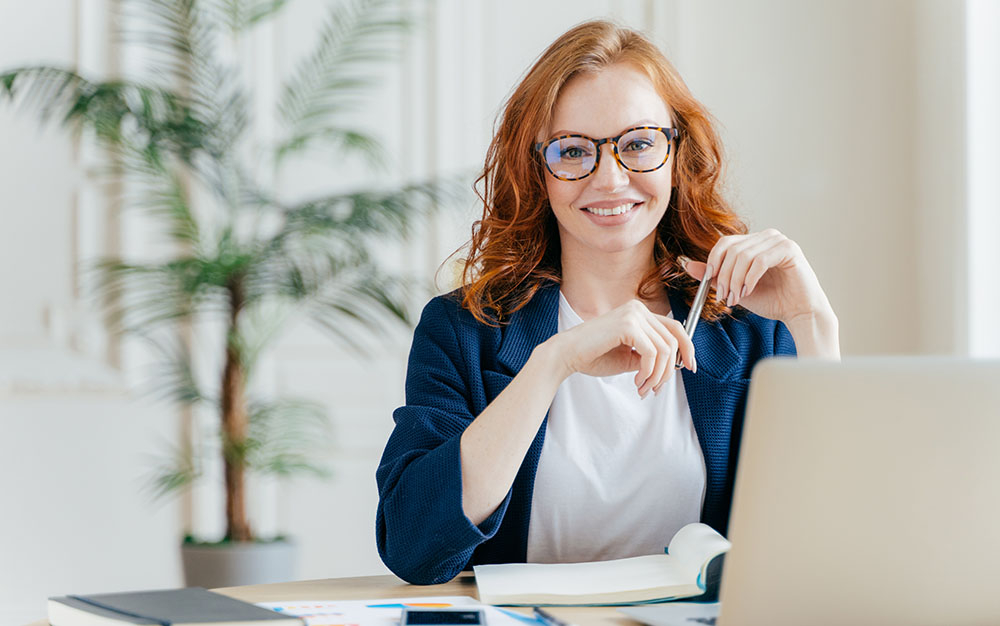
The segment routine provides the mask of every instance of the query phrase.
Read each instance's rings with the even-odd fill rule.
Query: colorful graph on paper
[[[488,605],[482,605],[471,597],[456,596],[446,597],[398,598],[349,601],[294,601],[257,603],[258,606],[303,618],[309,626],[399,626],[401,608],[408,607],[443,608],[455,606],[474,606],[487,610],[487,623],[491,626],[525,626],[525,622],[533,622],[533,619],[524,620],[507,612]]]

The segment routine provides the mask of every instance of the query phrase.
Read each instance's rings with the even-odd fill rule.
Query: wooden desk
[[[249,602],[287,601],[294,600],[354,600],[382,598],[432,596],[467,596],[479,598],[472,573],[461,575],[451,582],[439,585],[421,586],[410,585],[391,575],[328,579],[222,588],[215,591]],[[640,623],[625,616],[612,607],[551,607],[550,612],[561,619],[579,626],[635,626]],[[511,608],[523,613],[530,614],[530,608]],[[27,626],[46,626],[46,622],[40,621]]]

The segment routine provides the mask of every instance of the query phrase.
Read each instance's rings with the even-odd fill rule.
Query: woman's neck
[[[560,288],[572,308],[582,319],[587,320],[603,314],[636,298],[639,285],[652,266],[653,238],[641,244],[641,248],[609,253],[596,253],[591,250],[581,250],[568,245],[563,247],[561,257],[562,278]],[[656,297],[643,300],[652,312],[664,315],[671,309],[665,291],[661,291]]]

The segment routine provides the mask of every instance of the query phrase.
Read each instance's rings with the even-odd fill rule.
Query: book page
[[[727,552],[731,547],[731,543],[708,525],[700,523],[693,523],[683,527],[674,535],[668,547],[669,555],[677,559],[676,567],[692,580],[696,577],[706,563],[714,556]]]
[[[475,566],[476,578],[481,600],[488,603],[506,605],[602,605],[643,602],[694,596],[700,594],[695,575],[689,575],[676,566],[676,562],[666,555],[662,554],[599,562],[567,564],[510,564]]]

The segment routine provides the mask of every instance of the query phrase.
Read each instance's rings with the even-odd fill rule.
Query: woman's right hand
[[[553,345],[568,375],[576,372],[594,376],[609,376],[636,370],[635,382],[640,397],[644,397],[651,391],[655,392],[673,376],[678,350],[686,368],[696,371],[694,347],[680,322],[652,312],[640,300],[633,300],[596,318],[589,320],[553,337]]]

